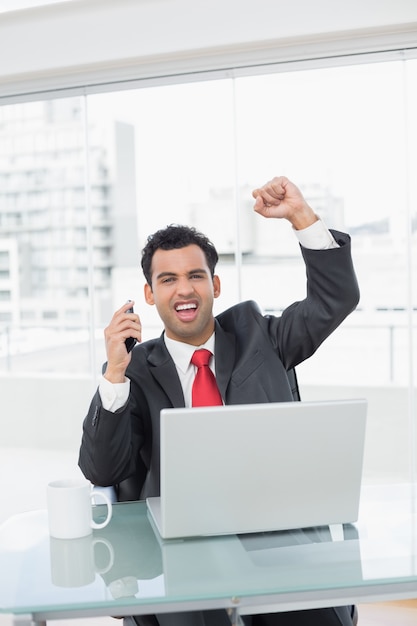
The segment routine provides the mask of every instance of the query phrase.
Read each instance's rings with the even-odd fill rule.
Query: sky
[[[236,176],[242,185],[259,186],[275,175],[285,175],[300,185],[318,184],[344,200],[347,225],[351,226],[396,216],[405,216],[416,196],[414,177],[417,163],[416,153],[417,61],[407,61],[407,70],[402,62],[389,62],[272,74],[251,77],[175,85],[89,96],[88,108],[91,118],[121,119],[133,123],[136,129],[137,153],[139,178],[144,181],[141,193],[152,203],[152,190],[163,184],[171,189],[170,202],[183,202],[183,194],[202,196],[213,187],[229,186]]]
[[[183,202],[185,193],[189,199],[209,193],[211,187],[230,186],[230,180],[237,180],[243,185],[258,186],[275,175],[283,174],[301,185],[318,184],[344,200],[346,224],[350,226],[388,218],[395,212],[396,217],[415,213],[417,192],[414,174],[417,168],[417,124],[417,59],[315,69],[205,82],[100,94],[88,98],[92,116],[125,119],[135,124],[138,145],[137,156],[141,176],[146,183],[141,191],[147,198],[147,189],[160,185],[161,176],[173,190],[171,201]],[[0,0],[0,12],[50,4],[72,0]]]

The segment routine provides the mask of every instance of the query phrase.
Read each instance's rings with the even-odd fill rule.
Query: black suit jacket
[[[237,304],[216,317],[215,330],[216,378],[225,404],[237,404],[288,401],[293,399],[286,372],[313,354],[323,341],[357,305],[359,292],[350,254],[350,238],[342,233],[332,231],[341,248],[326,250],[313,250],[302,248],[307,274],[307,293],[306,298],[289,306],[279,317],[262,315],[257,305],[250,301]],[[135,346],[126,375],[132,381],[128,403],[114,414],[103,409],[99,393],[95,394],[84,422],[79,464],[85,476],[95,485],[117,485],[119,500],[136,499],[159,495],[160,435],[159,415],[162,408],[184,406],[184,397],[174,362],[168,353],[162,336]],[[271,285],[271,289],[279,288],[279,284]]]

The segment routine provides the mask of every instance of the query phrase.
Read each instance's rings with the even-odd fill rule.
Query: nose
[[[184,296],[188,296],[194,292],[194,287],[192,281],[187,277],[183,277],[178,280],[177,285],[177,290],[179,295]]]

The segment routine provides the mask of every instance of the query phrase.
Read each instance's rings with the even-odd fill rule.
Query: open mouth
[[[183,303],[176,305],[175,309],[179,318],[183,321],[189,321],[193,320],[196,316],[198,307],[195,302],[189,303]]]

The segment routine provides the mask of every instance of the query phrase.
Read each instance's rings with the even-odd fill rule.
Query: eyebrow
[[[158,280],[165,277],[173,277],[178,276],[178,273],[170,271],[163,271],[156,276],[157,281]],[[196,268],[187,272],[187,276],[197,273],[210,274],[210,272],[206,269],[200,268]]]

